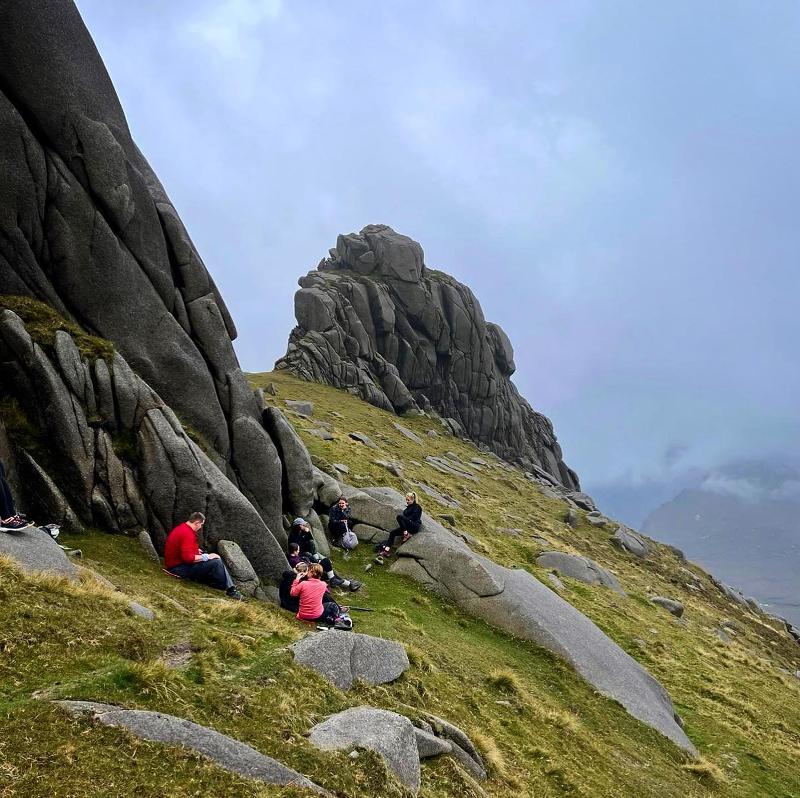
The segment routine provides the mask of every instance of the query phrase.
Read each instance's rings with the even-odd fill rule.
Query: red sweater
[[[197,541],[196,534],[190,525],[185,522],[172,529],[165,542],[164,559],[166,569],[170,569],[178,565],[194,563],[196,555],[201,554]]]
[[[308,578],[291,585],[290,592],[291,597],[300,597],[299,610],[296,617],[301,620],[317,620],[324,612],[322,598],[328,588],[328,584],[320,579],[312,579]]]

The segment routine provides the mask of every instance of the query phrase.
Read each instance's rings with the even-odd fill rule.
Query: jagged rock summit
[[[484,445],[507,460],[545,470],[568,489],[579,489],[578,476],[566,466],[550,420],[533,410],[509,379],[515,370],[513,348],[505,332],[498,325],[485,321],[479,302],[469,288],[448,275],[425,266],[422,245],[384,225],[368,225],[359,234],[339,235],[336,246],[314,271],[299,279],[300,290],[295,294],[295,313],[298,324],[290,335],[287,352],[275,367],[289,369],[301,377],[346,389],[377,406],[400,414],[422,410],[437,412],[452,430]]]

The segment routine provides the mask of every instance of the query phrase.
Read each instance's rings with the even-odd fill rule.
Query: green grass
[[[281,610],[254,602],[234,605],[210,590],[170,578],[146,559],[135,540],[91,531],[63,541],[84,551],[84,563],[107,576],[120,590],[113,594],[89,582],[74,586],[57,579],[28,578],[0,560],[0,723],[0,796],[294,796],[303,792],[267,787],[235,777],[187,752],[134,740],[129,734],[65,716],[47,698],[80,698],[170,712],[234,736],[306,774],[336,794],[353,798],[406,796],[375,755],[326,754],[315,750],[305,737],[309,728],[328,714],[365,703],[414,716],[429,711],[460,725],[477,742],[491,773],[483,789],[489,796],[637,796],[668,797],[800,795],[800,680],[778,670],[800,668],[800,649],[784,635],[728,604],[697,568],[703,591],[695,596],[682,585],[680,563],[663,547],[646,564],[627,558],[606,542],[613,529],[598,530],[583,522],[576,531],[563,524],[563,504],[545,497],[517,471],[449,436],[432,418],[413,418],[400,421],[423,437],[424,445],[414,444],[391,426],[398,419],[332,388],[301,382],[283,372],[253,377],[255,383],[275,382],[279,396],[266,399],[281,408],[285,399],[309,399],[315,403],[314,420],[287,414],[318,462],[348,464],[352,485],[384,484],[404,490],[422,481],[460,500],[464,510],[447,509],[419,494],[427,512],[450,514],[492,557],[543,574],[535,565],[536,533],[557,548],[589,555],[615,571],[629,597],[567,580],[564,595],[660,679],[670,692],[703,759],[692,763],[661,735],[637,722],[614,702],[594,692],[560,659],[529,643],[501,634],[412,582],[377,566],[365,573],[372,552],[363,544],[346,564],[334,556],[338,570],[365,581],[356,603],[378,611],[353,614],[359,631],[401,641],[407,647],[412,667],[395,683],[376,687],[360,684],[346,694],[294,663],[286,647],[309,629]],[[452,760],[441,758],[424,763],[421,797],[480,796],[473,782]],[[461,481],[430,468],[423,457],[448,451],[488,461],[477,482]],[[685,626],[646,600],[651,591],[676,596],[687,605]],[[162,659],[172,645],[189,641],[192,657],[184,668],[169,668]],[[712,627],[728,616],[743,629],[728,646],[716,641]],[[158,616],[151,624],[129,614],[125,602],[132,597],[153,608]],[[403,461],[405,478],[394,477],[372,461],[390,456]],[[334,440],[326,443],[308,433],[317,418],[333,425]],[[346,436],[356,430],[367,433],[381,448],[373,451]],[[521,527],[520,537],[497,532],[497,527]]]
[[[63,330],[70,334],[82,356],[92,359],[101,358],[111,363],[114,353],[114,344],[106,339],[88,334],[77,324],[65,318],[49,305],[29,297],[0,294],[0,309],[9,309],[18,315],[25,324],[26,329],[34,341],[49,351],[53,348],[56,331]]]

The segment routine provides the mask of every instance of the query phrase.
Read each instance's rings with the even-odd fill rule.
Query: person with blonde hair
[[[417,494],[413,491],[406,494],[405,498],[406,506],[401,514],[396,515],[398,527],[390,532],[388,540],[382,546],[390,548],[393,546],[396,538],[402,536],[401,544],[407,542],[411,536],[418,533],[421,527],[422,521],[422,509],[417,500]]]

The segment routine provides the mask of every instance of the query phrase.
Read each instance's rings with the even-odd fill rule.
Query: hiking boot
[[[20,531],[33,525],[29,521],[24,520],[18,516],[14,516],[4,521],[0,522],[0,531]]]
[[[378,565],[383,565],[384,561],[383,557],[379,555],[375,557],[373,562]]]
[[[244,597],[235,586],[226,590],[226,596],[231,599],[237,601],[244,601]]]
[[[406,543],[407,541],[411,539],[411,533],[407,531],[403,533],[402,539],[402,543]]]
[[[362,583],[357,580],[350,580],[349,588],[351,592],[356,592],[362,587]]]
[[[329,580],[328,584],[332,587],[339,587],[344,585],[345,580],[339,576],[335,576]]]

